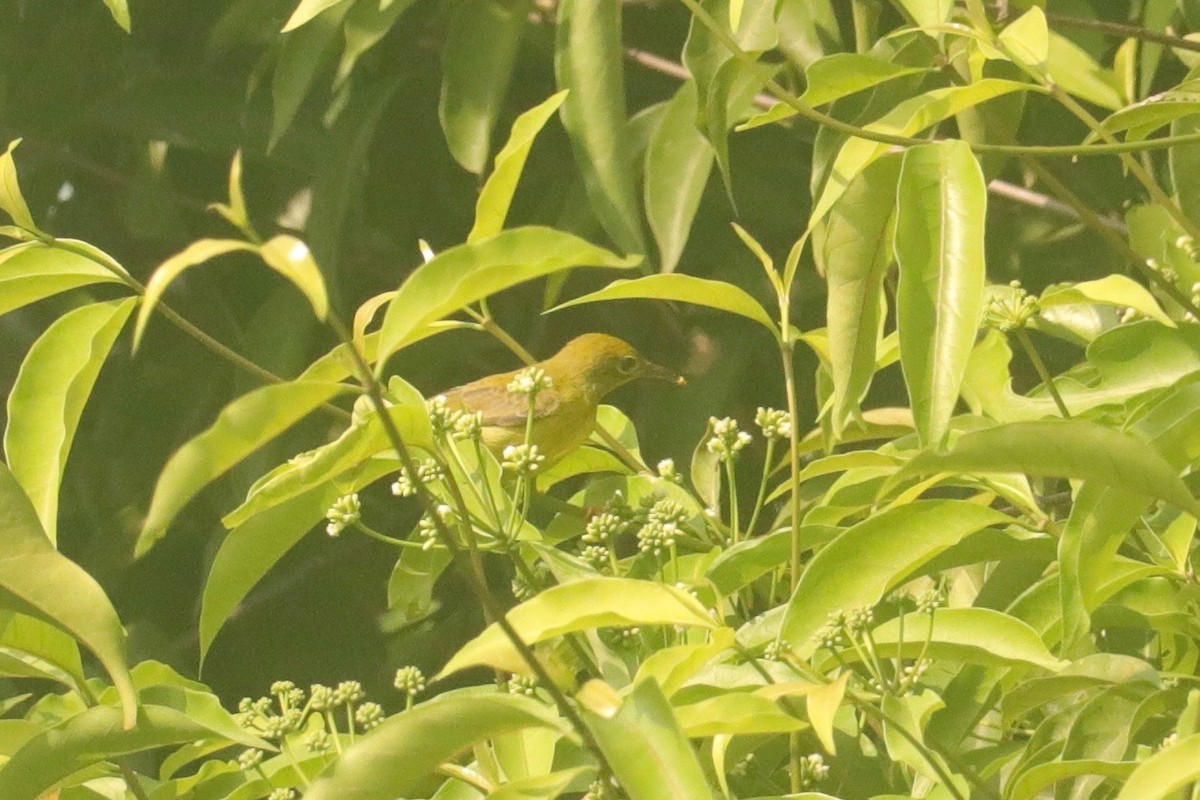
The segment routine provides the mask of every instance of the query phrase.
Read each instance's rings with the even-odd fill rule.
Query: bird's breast
[[[596,419],[596,406],[581,400],[562,403],[554,412],[534,421],[531,438],[531,443],[537,446],[540,452],[546,459],[544,466],[548,466],[579,447],[588,439],[594,428]],[[525,439],[525,425],[515,426],[484,426],[482,433],[484,445],[499,457],[505,447],[523,443]]]

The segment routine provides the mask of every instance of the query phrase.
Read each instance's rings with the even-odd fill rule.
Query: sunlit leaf
[[[1169,327],[1175,327],[1175,322],[1168,317],[1152,294],[1143,286],[1125,275],[1115,274],[1095,280],[1049,287],[1038,300],[1042,309],[1065,305],[1083,303],[1094,303],[1132,309]]]
[[[586,712],[585,721],[597,740],[622,787],[631,800],[711,800],[713,795],[690,742],[682,730],[661,690],[653,680],[640,682],[613,713],[599,713],[594,709]]]
[[[563,729],[563,725],[551,708],[533,698],[505,695],[490,691],[452,694],[431,700],[390,718],[346,750],[330,773],[318,780],[305,793],[306,800],[388,800],[422,791],[423,780],[439,766],[476,743],[505,733],[531,728]]]
[[[31,232],[39,232],[21,191],[13,153],[22,140],[16,139],[9,143],[6,151],[0,158],[0,207],[12,220],[19,227]],[[123,0],[114,0],[114,2],[123,2]]]
[[[896,252],[901,271],[896,304],[901,361],[919,435],[926,446],[939,446],[945,438],[957,401],[980,319],[985,282],[984,223],[986,212],[986,185],[979,165],[966,142],[951,141],[909,149],[904,156],[897,193]]]
[[[903,469],[899,475],[928,474],[935,472],[1023,472],[1030,475],[1067,477],[1088,480],[1167,501],[1194,514],[1200,512],[1200,507],[1174,468],[1148,442],[1091,421],[1071,419],[1012,423],[962,435],[946,453],[923,453]]]
[[[266,264],[289,280],[307,297],[318,319],[324,320],[328,311],[328,301],[322,275],[307,245],[293,236],[281,235],[271,239],[260,248],[260,253]]]
[[[827,620],[829,614],[875,604],[893,587],[924,563],[975,531],[1012,521],[1008,516],[979,505],[957,500],[920,501],[886,510],[848,529],[818,552],[808,564],[788,604],[779,634],[798,654],[807,655],[816,649],[811,637]]]
[[[914,658],[927,651],[929,658],[953,660],[990,665],[1025,665],[1055,671],[1063,668],[1068,663],[1052,656],[1036,631],[1020,619],[993,609],[981,608],[950,608],[937,610],[931,615],[920,612],[912,612],[887,621],[872,630],[872,638],[884,657]]]
[[[156,269],[147,283],[143,302],[140,308],[134,332],[134,347],[137,348],[151,316],[161,297],[171,283],[185,271],[219,256],[234,252],[252,252],[256,249],[251,243],[237,240],[200,239],[166,260]]]
[[[500,233],[503,227],[528,155],[538,135],[566,97],[566,90],[556,94],[521,115],[514,121],[508,141],[496,156],[494,168],[484,185],[476,205],[474,224],[467,238],[467,243],[474,243]]]
[[[1006,26],[997,39],[999,43],[1018,63],[1027,68],[1044,69],[1049,57],[1049,30],[1043,9],[1035,6]]]
[[[8,421],[4,441],[6,457],[13,474],[33,501],[44,529],[52,542],[57,542],[57,527],[59,488],[80,418],[102,366],[137,302],[136,297],[80,307],[64,315],[48,328],[29,350],[8,398]]]
[[[380,370],[391,355],[412,341],[423,327],[472,303],[517,284],[567,268],[585,266],[628,268],[639,263],[640,257],[622,257],[569,234],[543,227],[523,227],[506,231],[475,243],[461,245],[441,252],[435,258],[412,273],[389,305],[380,330],[378,365]]]
[[[265,386],[252,391],[229,403],[211,426],[181,447],[166,464],[158,480],[135,552],[143,555],[160,540],[179,511],[202,489],[259,448],[347,388],[339,383],[297,382]]]
[[[304,25],[325,10],[344,1],[342,0],[301,0],[298,4],[284,26],[281,32],[285,33]]]
[[[0,251],[0,315],[33,302],[71,289],[98,283],[120,282],[118,275],[89,259],[74,253],[37,242],[29,242],[16,245]]]
[[[506,616],[509,622],[525,642],[531,644],[575,632],[607,627],[625,627],[645,625],[679,625],[714,628],[718,625],[698,601],[676,587],[628,578],[600,577],[553,586],[509,611]],[[470,666],[487,665],[512,672],[527,672],[525,663],[498,625],[493,624],[454,655],[439,674],[445,676]]]
[[[291,126],[301,106],[316,82],[322,66],[332,55],[332,50],[340,41],[343,20],[354,4],[348,0],[303,0],[287,24],[279,48],[271,83],[272,105],[271,131],[267,149],[271,151]]]
[[[635,279],[615,281],[605,288],[560,304],[553,311],[581,304],[606,300],[631,299],[654,299],[690,303],[726,311],[754,320],[774,333],[778,328],[759,302],[739,287],[723,281],[699,278],[694,276],[681,274],[658,274]]]
[[[97,656],[120,692],[122,708],[117,717],[127,726],[133,725],[136,712],[136,697],[126,660],[124,628],[102,588],[87,572],[55,550],[39,522],[34,507],[7,467],[0,464],[0,575],[0,603],[21,612],[31,613],[67,631]]]
[[[1161,800],[1200,778],[1200,733],[1188,736],[1150,756],[1140,763],[1128,777],[1117,796],[1116,800]]]

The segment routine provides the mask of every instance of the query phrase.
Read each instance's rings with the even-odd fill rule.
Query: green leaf
[[[1025,622],[1002,612],[985,608],[947,608],[934,611],[930,625],[930,615],[922,612],[912,612],[885,622],[873,630],[871,635],[882,657],[914,658],[927,651],[929,658],[950,660],[993,666],[1029,666],[1054,671],[1061,669],[1069,663],[1056,658],[1050,653],[1039,634]],[[854,658],[853,654],[847,652],[843,657]],[[924,649],[928,631],[928,650]]]
[[[69,688],[76,689],[83,685],[85,678],[78,645],[74,639],[64,631],[36,617],[0,609],[0,674],[18,677],[42,677],[61,682]]]
[[[72,443],[83,411],[102,366],[137,302],[137,297],[80,307],[64,315],[48,328],[29,350],[8,398],[8,422],[4,442],[6,457],[12,473],[33,501],[44,530],[52,542],[56,542],[59,489]]]
[[[270,240],[260,248],[260,254],[266,264],[293,283],[308,299],[318,319],[324,321],[328,311],[328,300],[322,275],[308,247],[303,241],[289,235],[279,235]]]
[[[133,725],[136,713],[136,697],[126,660],[124,632],[120,620],[100,585],[83,569],[56,551],[41,527],[34,508],[7,466],[0,465],[0,591],[0,603],[23,613],[30,613],[68,632],[95,654],[109,674],[120,693],[125,726]]]
[[[424,793],[424,780],[440,765],[476,743],[507,733],[532,728],[546,728],[565,732],[564,726],[550,707],[532,698],[500,694],[490,690],[486,693],[466,692],[438,697],[388,719],[347,749],[330,773],[315,782],[305,793],[306,800],[392,800],[398,797]]]
[[[629,299],[652,299],[691,303],[729,312],[754,320],[778,336],[778,330],[774,322],[759,303],[741,288],[724,281],[705,279],[683,274],[661,274],[626,280],[617,280],[602,289],[558,305],[551,312],[586,303],[608,300]]]
[[[569,234],[543,227],[523,227],[506,231],[484,240],[451,248],[442,252],[410,275],[389,305],[381,327],[377,369],[381,370],[391,355],[408,344],[430,323],[511,286],[564,269],[583,266],[626,268],[637,266],[641,256],[622,257]]]
[[[61,292],[91,284],[121,282],[119,276],[83,256],[39,242],[26,242],[0,250],[0,315]]]
[[[1191,219],[1200,219],[1200,144],[1194,143],[1169,148],[1167,154],[1172,186],[1181,208],[1186,216]],[[1172,136],[1200,133],[1200,114],[1173,121],[1170,132]]]
[[[883,291],[884,280],[894,257],[893,240],[895,229],[895,191],[900,173],[900,157],[886,157],[871,165],[854,180],[832,209],[826,223],[816,231],[814,245],[828,285],[826,318],[829,343],[829,362],[833,385],[831,419],[834,435],[838,436],[855,413],[869,388],[876,369],[876,353],[886,307]]]
[[[1200,778],[1200,733],[1181,738],[1178,742],[1155,753],[1141,762],[1128,777],[1115,800],[1159,800],[1170,797],[1175,792]]]
[[[227,527],[238,526],[255,514],[315,487],[336,479],[341,475],[368,462],[372,457],[393,449],[381,419],[372,410],[362,422],[353,425],[334,441],[308,452],[300,454],[261,478],[251,489],[245,502],[221,519]],[[432,447],[429,419],[423,404],[418,402],[394,405],[388,408],[388,413],[406,445],[425,449]]]
[[[708,784],[694,751],[661,690],[653,680],[647,680],[638,684],[614,712],[597,713],[593,710],[585,711],[585,721],[599,744],[629,800],[711,800],[714,795]]]
[[[897,297],[897,328],[899,332],[901,362],[919,436],[926,445],[939,446],[945,439],[976,336],[985,284],[984,231],[986,212],[986,186],[980,166],[965,141],[951,141],[909,149],[905,154],[897,190],[896,253],[901,270]]]
[[[488,795],[488,800],[556,800],[574,783],[587,780],[596,774],[592,767],[584,766],[556,771],[541,775],[535,775],[511,781],[497,788]]]
[[[128,7],[127,0],[103,0],[117,24],[127,33],[131,33],[131,21]]]
[[[327,9],[344,1],[342,0],[301,0],[280,32],[286,33],[306,24]]]
[[[1042,9],[1035,6],[1005,27],[998,37],[999,44],[1018,64],[1027,69],[1043,71],[1046,67],[1049,56],[1049,31],[1045,15]]]
[[[1041,91],[1038,86],[1000,79],[986,78],[967,86],[936,89],[902,102],[882,117],[866,126],[869,130],[897,135],[912,136],[962,111],[994,98],[1019,91]],[[891,151],[890,145],[859,138],[850,138],[840,149],[831,167],[830,176],[814,206],[809,222],[810,228],[822,220],[856,175],[871,163]]]
[[[644,253],[641,222],[629,153],[629,143],[625,140],[626,110],[623,74],[624,57],[621,27],[621,4],[605,0],[563,0],[558,7],[556,38],[555,71],[558,88],[571,90],[561,109],[562,121],[572,142],[575,158],[593,211],[615,244],[626,253]]]
[[[969,535],[984,528],[1012,522],[1005,514],[969,502],[956,500],[929,500],[890,508],[848,529],[816,554],[805,569],[788,604],[779,634],[803,658],[816,649],[811,637],[827,620],[829,614],[865,605],[873,606],[891,589],[923,564]]]
[[[1071,94],[1102,107],[1115,110],[1122,106],[1121,94],[1118,89],[1119,81],[1113,71],[1104,69],[1083,49],[1066,37],[1052,30],[1049,35],[1047,71],[1057,84]]]
[[[643,625],[682,625],[716,629],[717,624],[702,605],[688,594],[672,586],[628,578],[598,577],[553,586],[507,612],[508,621],[528,645],[570,633],[605,627],[625,627]],[[467,667],[485,665],[513,672],[525,673],[527,666],[498,625],[493,624],[457,652],[439,674],[439,679]]]
[[[334,86],[335,90],[342,87],[353,71],[359,59],[384,38],[407,9],[414,4],[415,0],[397,0],[389,4],[369,1],[356,2],[347,15],[343,28],[345,46],[335,74]]]
[[[1136,762],[1107,761],[1095,759],[1079,759],[1064,761],[1056,760],[1034,765],[1022,771],[1009,785],[1007,796],[1010,800],[1037,800],[1046,788],[1061,781],[1084,775],[1093,775],[1120,780],[1126,779],[1137,766]]]
[[[821,106],[902,76],[929,71],[924,67],[908,66],[867,54],[849,53],[836,53],[820,59],[809,66],[805,73],[807,87],[800,99],[802,103],[811,107]],[[744,131],[793,117],[799,112],[785,103],[781,102],[737,126],[736,130]]]
[[[245,458],[348,387],[334,383],[299,381],[265,386],[252,391],[228,403],[210,427],[187,442],[169,460],[159,477],[135,551],[136,556],[144,555],[163,537],[174,518],[197,493]]]
[[[398,468],[394,459],[376,459],[349,475],[317,485],[249,517],[226,536],[213,560],[204,588],[199,622],[201,661],[205,658],[218,632],[249,592],[270,569],[324,517],[326,511],[339,496],[351,493]]]
[[[698,111],[695,82],[686,81],[669,102],[646,152],[644,196],[647,218],[660,254],[660,272],[673,273],[682,254],[712,168],[714,152],[695,124]]]
[[[931,27],[940,25],[947,21],[954,4],[953,0],[899,0],[899,4],[904,10],[911,17],[918,27]]]
[[[1134,309],[1145,316],[1169,327],[1176,327],[1175,322],[1168,317],[1152,294],[1143,286],[1125,275],[1113,274],[1100,279],[1078,283],[1054,286],[1048,288],[1039,299],[1039,305],[1044,308],[1083,303],[1090,303]]]
[[[0,771],[0,795],[7,800],[36,800],[62,779],[88,766],[130,754],[215,737],[214,732],[182,710],[147,703],[137,710],[137,727],[122,729],[121,709],[105,705],[95,706],[30,739]]]
[[[1087,480],[1169,502],[1194,515],[1200,512],[1200,507],[1174,467],[1152,446],[1142,439],[1093,422],[1077,419],[1052,419],[1008,424],[963,434],[946,453],[923,453],[898,473],[897,479],[913,475],[940,472],[991,473],[1022,472],[1028,475],[1066,477]]]
[[[556,94],[519,116],[513,123],[509,138],[496,157],[494,167],[483,187],[476,205],[474,224],[466,240],[470,245],[501,232],[529,153],[538,135],[566,97],[566,90]]]
[[[172,256],[157,267],[146,285],[146,289],[135,327],[134,338],[134,350],[138,347],[152,313],[168,286],[181,274],[190,268],[204,263],[219,256],[234,252],[254,252],[256,248],[248,242],[224,239],[202,239],[192,243],[182,251]]]
[[[13,152],[22,140],[16,139],[9,143],[7,150],[0,158],[0,209],[7,213],[16,225],[30,232],[39,233],[40,231],[33,219],[20,188]]]
[[[455,15],[442,50],[442,82],[439,106],[439,119],[452,155],[465,170],[481,175],[490,154],[491,136],[509,86],[512,70],[531,3],[527,0],[467,0]]]
[[[674,712],[678,724],[687,738],[698,738],[722,735],[745,735],[786,733],[804,729],[809,726],[805,721],[785,712],[774,700],[754,694],[733,692],[675,707]]]

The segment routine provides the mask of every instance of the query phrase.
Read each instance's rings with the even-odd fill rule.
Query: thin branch
[[[1099,20],[1093,20],[1046,12],[1045,16],[1048,23],[1059,26],[1100,32],[1123,38],[1132,38],[1164,45],[1177,49],[1200,53],[1200,41],[1190,40],[1171,33],[1156,31],[1141,27]]]

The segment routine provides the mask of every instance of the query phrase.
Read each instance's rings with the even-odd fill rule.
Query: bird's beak
[[[671,370],[649,361],[643,361],[641,376],[644,377],[671,382],[678,386],[685,386],[687,382],[686,378]]]

